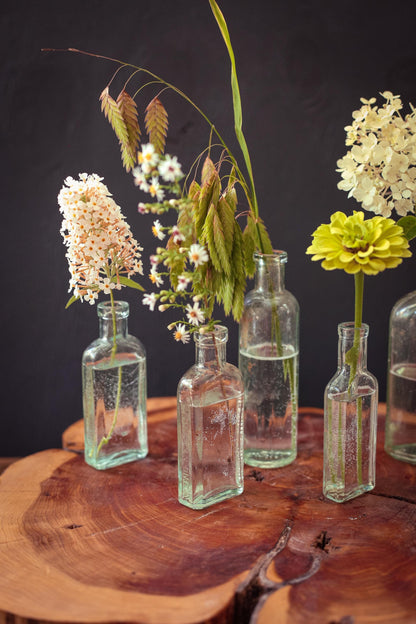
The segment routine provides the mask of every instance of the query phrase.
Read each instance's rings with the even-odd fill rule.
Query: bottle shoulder
[[[404,296],[396,302],[392,309],[390,317],[390,322],[393,323],[412,318],[416,318],[416,290]]]
[[[84,350],[82,357],[82,362],[86,363],[109,357],[113,354],[113,350],[114,344],[113,339],[97,338]],[[135,337],[129,334],[125,336],[118,336],[116,340],[117,347],[115,353],[119,354],[123,353],[129,355],[131,359],[141,360],[146,358],[146,352],[142,343]]]
[[[179,381],[178,386],[178,396],[184,390],[189,390],[198,391],[201,389],[215,385],[222,386],[227,389],[227,393],[231,388],[238,390],[243,390],[243,383],[241,371],[235,366],[226,362],[220,367],[203,367],[195,364],[189,368]]]
[[[344,367],[338,369],[326,386],[326,394],[341,394],[346,392],[352,388],[352,394],[357,397],[365,391],[365,393],[373,393],[378,391],[378,382],[375,376],[366,368],[362,368],[357,371],[352,381],[350,378],[350,371],[349,367]]]
[[[250,312],[250,310],[261,310],[259,309],[270,310],[273,306],[279,309],[286,309],[296,314],[299,314],[299,304],[295,296],[289,291],[284,289],[276,293],[272,296],[268,293],[262,290],[252,290],[245,296],[244,305],[244,312]]]

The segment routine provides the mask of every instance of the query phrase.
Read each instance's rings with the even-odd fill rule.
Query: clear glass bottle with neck
[[[244,396],[242,379],[238,368],[226,362],[226,345],[228,337],[227,327],[216,325],[214,330],[205,333],[203,328],[194,334],[196,349],[196,362],[179,381],[177,396],[178,424],[178,498],[180,503],[194,509],[201,509],[242,493],[243,489],[243,402]]]
[[[102,470],[146,457],[148,451],[147,438],[146,399],[147,392],[146,381],[146,356],[144,347],[138,339],[128,334],[129,303],[115,300],[113,308],[111,302],[98,303],[97,310],[99,321],[99,338],[93,341],[83,353],[82,364],[85,458],[86,462],[95,468]]]
[[[287,260],[287,252],[275,250],[272,254],[255,253],[254,257],[256,268],[254,289],[246,295],[244,310],[240,323],[239,348],[239,367],[242,373],[245,391],[245,447],[244,456],[246,464],[263,468],[272,468],[284,466],[294,461],[297,453],[298,376],[299,330],[299,306],[297,300],[285,287],[285,267]]]
[[[323,492],[325,497],[336,502],[344,502],[373,489],[375,484],[376,435],[377,429],[378,385],[376,378],[367,370],[367,351],[368,325],[362,324],[361,328],[355,328],[354,321],[338,325],[339,342],[338,347],[338,370],[326,387],[324,399],[324,457]]]
[[[393,308],[390,317],[387,398],[387,405],[385,439],[385,449],[393,458],[410,463],[416,464],[416,290],[399,300]]]

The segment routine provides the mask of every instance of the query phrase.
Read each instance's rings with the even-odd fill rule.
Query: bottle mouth
[[[255,261],[268,263],[273,262],[282,264],[283,263],[287,263],[288,255],[286,251],[280,250],[273,250],[273,253],[263,253],[258,251],[254,252],[253,256]]]
[[[105,320],[112,319],[113,313],[111,301],[106,301],[104,302],[100,302],[97,307],[97,313],[99,317]],[[117,318],[127,318],[129,315],[129,306],[128,302],[122,301],[114,301],[114,308],[115,314]]]
[[[345,322],[338,324],[338,332],[339,336],[345,338],[354,337],[355,334],[359,332],[360,338],[366,338],[369,333],[369,327],[366,323],[362,323],[361,327],[357,328],[354,321],[348,321],[350,322]]]
[[[215,325],[213,329],[208,330],[205,325],[201,327],[198,331],[194,333],[194,339],[195,343],[199,346],[203,346],[212,347],[216,344],[220,344],[225,343],[228,339],[228,330],[225,326],[219,325]]]

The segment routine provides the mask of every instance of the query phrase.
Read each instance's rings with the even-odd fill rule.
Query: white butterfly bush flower
[[[102,183],[103,179],[96,174],[81,173],[78,180],[68,176],[58,196],[59,209],[63,216],[61,231],[67,250],[66,256],[68,260],[70,275],[69,291],[73,291],[73,296],[94,305],[99,292],[109,293],[113,288],[121,289],[124,277],[131,278],[135,273],[143,274],[142,260],[140,260],[142,248],[134,238],[120,208],[113,199],[107,187]]]

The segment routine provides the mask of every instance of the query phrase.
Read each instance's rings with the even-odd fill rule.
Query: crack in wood
[[[371,492],[371,495],[400,501],[408,503],[414,505],[416,504],[416,500],[412,500],[408,498],[401,496],[388,494],[380,492],[373,492],[375,491]]]
[[[332,539],[331,537],[328,537],[327,531],[323,530],[317,537],[314,542],[313,545],[314,547],[323,551],[327,553],[329,552],[329,548],[328,547]]]
[[[302,582],[308,579],[318,571],[325,550],[318,548],[318,551],[313,558],[309,568],[305,573],[291,579],[279,582],[273,581],[267,577],[267,572],[271,563],[286,547],[290,537],[293,525],[293,520],[289,520],[282,531],[274,547],[267,553],[259,558],[247,577],[237,589],[235,597],[235,604],[233,624],[256,624],[258,616],[265,602],[271,594],[288,585],[294,585]],[[323,530],[321,535],[327,533]]]

